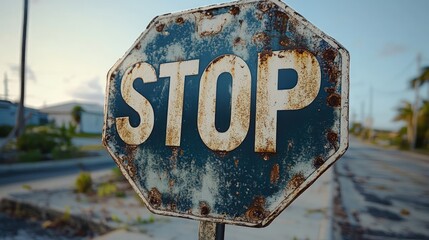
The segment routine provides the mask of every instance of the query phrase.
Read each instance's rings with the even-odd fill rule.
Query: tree
[[[429,143],[429,101],[423,101],[423,105],[419,108],[418,115],[417,130],[416,147],[420,148],[424,147],[428,147]],[[412,143],[414,130],[413,125],[413,107],[411,103],[404,100],[402,104],[397,110],[397,114],[394,119],[394,121],[404,121],[406,124],[406,128],[407,140],[410,145]]]
[[[423,70],[421,74],[417,77],[413,79],[410,81],[411,87],[414,87],[416,83],[418,86],[422,86],[423,84],[428,83],[429,85],[429,66],[426,66]]]
[[[420,108],[418,116],[418,130],[417,141],[417,145],[421,147],[429,147],[429,100],[425,100],[427,101],[423,101],[422,107]]]
[[[80,133],[82,128],[81,124],[82,112],[85,110],[79,105],[75,105],[77,106],[74,106],[71,112],[71,115],[73,120],[77,127],[78,125],[79,127],[79,131]]]
[[[410,102],[406,101],[403,101],[401,107],[397,108],[398,114],[394,117],[394,121],[403,121],[406,123],[407,135],[407,140],[410,145],[413,141],[414,134],[413,123],[413,106]]]

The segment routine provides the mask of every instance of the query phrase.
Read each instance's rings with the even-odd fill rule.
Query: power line
[[[402,77],[402,75],[406,73],[408,69],[412,69],[410,68],[415,64],[415,60],[413,57],[406,66],[405,64],[405,67],[399,71],[389,79],[398,79]]]

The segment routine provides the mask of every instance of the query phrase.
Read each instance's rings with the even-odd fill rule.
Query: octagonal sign
[[[152,212],[159,214],[189,218],[198,220],[258,227],[267,225],[346,151],[348,144],[348,94],[349,54],[341,45],[318,29],[283,3],[277,0],[261,1],[249,0],[209,7],[156,17],[121,59],[110,70],[107,80],[103,142],[125,176]]]

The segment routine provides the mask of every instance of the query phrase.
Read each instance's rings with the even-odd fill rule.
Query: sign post
[[[200,220],[200,239],[204,239],[201,232],[215,231],[217,223],[221,232],[225,223],[251,227],[265,227],[338,159],[343,155],[348,146],[349,55],[347,50],[279,0],[246,0],[156,17],[126,53],[110,70],[107,79],[103,143],[125,176],[150,210],[157,214]]]

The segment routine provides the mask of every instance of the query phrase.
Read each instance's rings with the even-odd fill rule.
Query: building
[[[71,102],[50,106],[40,109],[41,112],[48,114],[49,122],[53,122],[58,127],[64,126],[68,126],[74,123],[72,116],[72,109],[79,105],[82,109],[80,123],[78,127],[78,131],[84,133],[101,133],[103,124],[103,107],[100,105],[91,103]]]
[[[18,109],[19,105],[18,103],[14,103],[7,100],[0,100],[0,126],[15,126],[16,122],[16,116]],[[36,109],[25,107],[24,112],[24,116],[26,124],[27,125],[40,125],[47,124],[48,122],[48,115]]]

